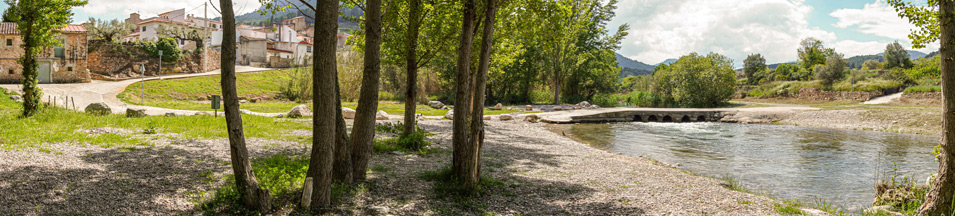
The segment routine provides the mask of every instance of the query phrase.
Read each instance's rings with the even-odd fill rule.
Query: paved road
[[[903,93],[899,92],[894,94],[878,97],[865,102],[862,104],[887,104],[891,102],[893,100],[897,99],[901,97]]]
[[[63,98],[71,98],[75,104],[75,109],[81,111],[88,105],[93,103],[104,102],[111,107],[113,113],[120,114],[124,114],[127,108],[141,109],[145,109],[147,115],[163,115],[167,113],[175,113],[178,115],[194,115],[197,113],[210,113],[208,112],[161,108],[156,107],[133,105],[124,102],[116,97],[120,93],[125,90],[127,86],[141,81],[143,79],[131,79],[123,81],[105,81],[95,80],[90,83],[50,84],[40,84],[39,86],[43,92],[43,101],[52,101],[55,96],[57,105],[63,107]],[[169,76],[164,76],[163,79],[173,79],[202,76],[215,75],[222,73],[218,70],[202,73],[173,75]],[[241,66],[236,66],[237,73],[254,72],[272,70],[267,68],[260,68]],[[0,84],[0,88],[4,88],[22,93],[22,86],[18,84]],[[160,77],[148,77],[144,80],[156,80]],[[72,102],[68,108],[73,109]]]

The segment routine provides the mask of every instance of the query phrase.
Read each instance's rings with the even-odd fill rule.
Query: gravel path
[[[459,199],[436,196],[433,183],[419,178],[420,173],[447,167],[451,161],[450,138],[450,121],[422,121],[422,127],[437,134],[431,140],[437,153],[422,155],[376,154],[369,167],[373,168],[364,187],[367,191],[345,197],[338,203],[337,212],[342,214],[447,215],[478,214],[486,212],[508,215],[761,215],[773,214],[771,198],[727,190],[722,181],[693,175],[643,158],[624,156],[592,148],[546,130],[543,125],[516,121],[490,121],[482,161],[482,174],[491,177],[497,183],[486,186],[484,194],[472,199]],[[196,214],[194,200],[223,183],[221,176],[231,173],[226,139],[186,140],[159,135],[152,138],[149,146],[125,147],[104,147],[73,144],[50,144],[40,150],[9,151],[0,149],[0,212],[18,215],[42,215],[80,213],[110,215],[141,215]],[[307,154],[306,145],[292,142],[251,139],[249,143],[253,156],[260,157],[275,154]],[[105,130],[115,133],[125,133],[121,130]]]

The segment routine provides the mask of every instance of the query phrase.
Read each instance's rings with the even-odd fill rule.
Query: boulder
[[[528,105],[525,106],[525,111],[533,111],[534,108],[532,107],[534,106]]]
[[[239,103],[242,104],[248,103],[248,100],[240,100]]]
[[[490,116],[485,116],[484,115],[483,120],[490,120],[493,118]]]
[[[99,103],[94,103],[89,105],[84,109],[86,113],[97,115],[106,115],[112,113],[112,112],[110,108],[107,104],[101,102]]]
[[[258,98],[253,98],[249,100],[251,101],[249,102],[255,103],[259,102],[260,99]]]
[[[12,95],[11,94],[10,99],[15,101],[17,102],[21,102],[21,103],[23,102],[23,98],[21,96],[17,95]]]
[[[493,108],[493,110],[503,110],[503,105],[500,103],[496,104]]]
[[[444,117],[448,119],[454,120],[453,119],[453,112],[454,112],[453,110],[449,110],[445,115]]]
[[[126,117],[131,118],[137,118],[144,117],[146,116],[145,111],[147,110],[143,109],[137,109],[127,108],[126,113]]]
[[[199,96],[198,98],[197,96],[197,101],[203,101],[207,100],[207,97],[205,96]]]
[[[577,104],[578,107],[586,108],[591,106],[593,104],[590,104],[590,103],[586,101],[583,101]]]
[[[499,119],[502,121],[507,121],[515,119],[509,114],[503,114],[499,116]]]
[[[387,113],[383,111],[378,111],[376,114],[376,120],[388,120],[390,119]]]
[[[286,116],[290,118],[297,118],[307,116],[311,116],[312,112],[310,108],[306,105],[299,105],[294,107],[288,112]]]
[[[342,115],[343,115],[345,119],[354,119],[356,115],[356,111],[352,109],[345,107],[343,107],[342,110]]]
[[[563,109],[563,107],[561,106],[556,106],[552,109],[555,111],[562,111]]]
[[[175,117],[179,116],[175,113],[169,112],[170,113],[165,113],[164,116],[167,117]]]
[[[540,119],[540,117],[536,115],[532,114],[530,115],[526,115],[524,118],[525,121],[533,123],[537,123]]]
[[[443,109],[445,106],[446,105],[439,101],[429,101],[428,104],[431,107],[435,109]]]

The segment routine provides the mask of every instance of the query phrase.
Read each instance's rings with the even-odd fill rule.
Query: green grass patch
[[[840,91],[880,91],[884,89],[896,88],[901,87],[903,83],[895,80],[873,79],[867,79],[862,81],[858,81],[854,84],[850,84],[850,80],[847,79],[837,83],[832,86],[833,90]]]
[[[108,147],[117,146],[146,145],[146,140],[141,135],[158,134],[176,134],[177,138],[194,139],[206,139],[227,137],[225,118],[208,116],[187,116],[175,117],[149,116],[141,118],[127,118],[122,115],[112,114],[101,116],[91,115],[61,108],[50,107],[43,109],[34,116],[27,118],[19,118],[22,111],[22,105],[11,100],[4,93],[0,92],[0,148],[7,149],[18,149],[41,146],[52,143],[90,144]],[[247,137],[287,140],[295,141],[295,137],[287,135],[291,130],[310,129],[308,122],[291,121],[266,117],[243,115],[245,133]],[[88,133],[80,130],[101,128],[105,127],[125,129],[127,133]]]
[[[392,138],[378,139],[373,143],[373,147],[376,153],[381,153],[397,151],[401,152],[425,154],[431,153],[435,150],[429,148],[431,143],[425,140],[428,136],[433,136],[435,135],[415,125],[415,131],[407,136],[406,137]],[[400,134],[403,128],[403,123],[393,123],[385,122],[376,124],[376,132],[383,133],[387,133]]]
[[[208,76],[203,76],[178,79],[154,80],[146,81],[144,86],[142,82],[134,83],[126,88],[118,97],[128,102],[138,102],[142,91],[142,97],[148,101],[163,100],[196,100],[199,96],[216,95],[221,95],[222,93],[219,75],[212,75]],[[274,70],[270,71],[241,73],[236,74],[236,85],[238,95],[250,98],[266,96],[271,97],[275,97],[279,91],[280,87],[285,84],[291,79],[289,70]]]
[[[803,215],[806,213],[800,209],[800,206],[802,206],[802,203],[798,201],[780,201],[782,202],[777,202],[773,204],[774,206],[774,210],[778,213],[785,215]]]
[[[906,88],[903,93],[912,93],[931,92],[940,92],[941,90],[940,86],[932,85],[917,85],[919,86],[914,86]]]
[[[310,158],[306,155],[282,154],[278,154],[263,158],[256,158],[252,159],[252,165],[253,171],[260,185],[260,187],[269,191],[273,201],[273,206],[282,206],[292,201],[301,192],[306,176]],[[207,200],[202,201],[198,204],[198,208],[206,214],[211,215],[227,214],[232,215],[259,215],[260,212],[250,211],[242,207],[242,202],[239,192],[234,183],[234,175],[229,175],[223,178],[228,182],[216,190],[214,196]]]
[[[432,171],[426,171],[418,174],[418,178],[424,180],[434,182],[434,194],[440,197],[461,198],[470,198],[482,194],[489,187],[503,187],[506,185],[502,182],[498,181],[486,176],[481,176],[479,184],[474,188],[464,187],[460,180],[455,177],[450,166]]]

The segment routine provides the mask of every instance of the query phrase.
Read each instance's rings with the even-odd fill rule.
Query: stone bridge
[[[716,109],[672,109],[650,108],[613,108],[611,109],[587,110],[581,110],[574,112],[543,116],[542,121],[550,123],[595,123],[618,122],[718,122],[723,118],[725,110]]]

